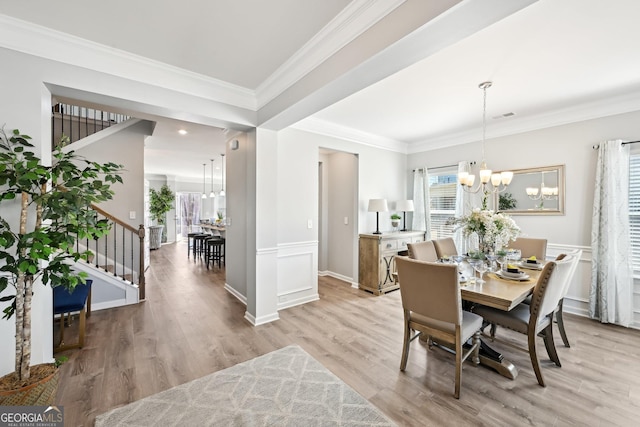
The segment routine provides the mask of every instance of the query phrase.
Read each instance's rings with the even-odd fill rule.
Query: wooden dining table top
[[[462,283],[460,286],[462,299],[468,301],[492,307],[506,311],[510,310],[526,299],[533,291],[541,271],[527,269],[526,272],[530,277],[528,280],[522,281],[509,280],[500,278],[494,273],[485,273],[484,277],[485,283],[481,284],[466,284]]]

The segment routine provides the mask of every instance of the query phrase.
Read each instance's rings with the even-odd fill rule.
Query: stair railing
[[[55,149],[62,139],[63,134],[68,138],[62,145],[66,145],[77,141],[111,126],[128,120],[131,116],[63,103],[58,103],[52,106],[52,149]]]
[[[96,205],[90,205],[95,212],[97,220],[107,219],[111,226],[108,234],[99,238],[93,239],[76,240],[76,250],[80,252],[85,249],[90,251],[94,254],[88,261],[97,268],[110,273],[124,281],[138,286],[140,300],[145,299],[144,243],[145,235],[145,229],[142,224],[137,229],[105,211]]]

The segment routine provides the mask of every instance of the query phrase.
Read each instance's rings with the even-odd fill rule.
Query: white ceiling
[[[393,143],[409,152],[477,140],[481,137],[482,92],[477,85],[486,79],[494,82],[487,94],[488,121],[487,136],[491,137],[611,114],[640,109],[640,39],[637,35],[637,24],[640,19],[640,0],[539,0],[531,5],[328,107],[296,125],[303,128],[321,128],[338,135],[342,133],[382,145]],[[70,0],[54,3],[43,0],[23,2],[0,0],[1,13],[123,50],[141,55],[255,91],[281,66],[352,2],[348,0],[234,0],[222,0],[169,2],[113,0],[97,8],[84,0]],[[171,169],[171,174],[202,178],[202,169],[194,171],[193,152],[204,153],[207,159],[222,152],[224,139],[220,129],[169,120],[159,119],[154,136],[148,140],[145,165],[148,172],[167,174],[170,166],[183,164],[182,169]],[[187,137],[175,138],[176,127],[193,126]],[[179,154],[194,143],[195,149],[182,160]],[[203,155],[196,154],[201,169]],[[516,115],[506,118],[501,115],[511,112]]]

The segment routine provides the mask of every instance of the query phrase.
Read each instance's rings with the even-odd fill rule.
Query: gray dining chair
[[[563,314],[563,303],[572,282],[580,260],[582,255],[582,250],[579,249],[571,251],[566,254],[561,254],[557,259],[562,259],[566,257],[571,257],[572,265],[570,270],[566,278],[563,291],[557,307],[555,311],[555,317],[561,338],[565,347],[570,347],[570,346],[564,325]],[[524,301],[527,305],[531,303],[531,296]]]
[[[438,258],[442,258],[451,256],[458,255],[458,251],[453,238],[447,237],[448,238],[437,239],[433,241],[436,251]]]
[[[410,258],[425,261],[434,262],[438,261],[438,257],[435,246],[433,241],[422,241],[424,242],[411,243],[407,244],[408,252]]]
[[[547,239],[533,238],[522,237],[518,237],[515,241],[510,242],[508,246],[511,249],[519,249],[521,252],[522,258],[528,258],[534,255],[538,260],[542,261],[546,260]]]
[[[462,363],[471,355],[473,363],[479,364],[480,331],[482,324],[482,318],[476,314],[462,310],[460,290],[456,265],[426,262],[405,257],[397,257],[396,263],[400,286],[400,291],[404,315],[404,334],[403,349],[400,370],[404,372],[406,368],[411,341],[423,334],[439,343],[447,343],[453,346],[456,362],[454,398],[459,398],[460,394]],[[463,344],[472,338],[472,346],[465,351]]]
[[[536,336],[542,336],[549,357],[560,368],[561,363],[557,354],[553,338],[553,316],[564,291],[564,286],[573,262],[573,257],[566,257],[561,260],[551,261],[546,263],[537,281],[530,304],[521,303],[509,311],[505,311],[481,305],[474,307],[473,311],[483,317],[485,322],[494,325],[499,325],[527,335],[528,339],[528,350],[533,368],[538,382],[542,387],[546,386],[539,363],[536,347]]]

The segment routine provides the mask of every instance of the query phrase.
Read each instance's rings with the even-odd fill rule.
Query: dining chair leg
[[[530,330],[528,334],[528,345],[531,362],[538,382],[541,387],[546,387],[539,364],[539,360],[537,355],[536,344],[536,336],[535,331]]]
[[[455,355],[456,362],[455,381],[455,390],[454,397],[459,400],[460,393],[461,381],[462,359],[462,344],[459,338],[459,333],[455,345],[456,350]]]
[[[411,330],[408,324],[408,320],[405,316],[404,336],[402,357],[401,360],[400,370],[405,371],[408,358],[409,348],[411,341]]]
[[[542,335],[547,352],[550,358],[556,365],[556,366],[561,367],[561,365],[555,346],[553,339],[553,335],[552,331],[553,331],[552,323],[550,323],[543,331]]]
[[[563,299],[561,299],[559,303],[558,308],[555,315],[556,317],[558,327],[562,340],[565,346],[566,347],[570,347],[570,346],[566,333],[564,326],[563,317]]]
[[[495,338],[495,337],[497,329],[497,325],[494,323],[493,322],[490,326],[490,335],[493,341]]]

